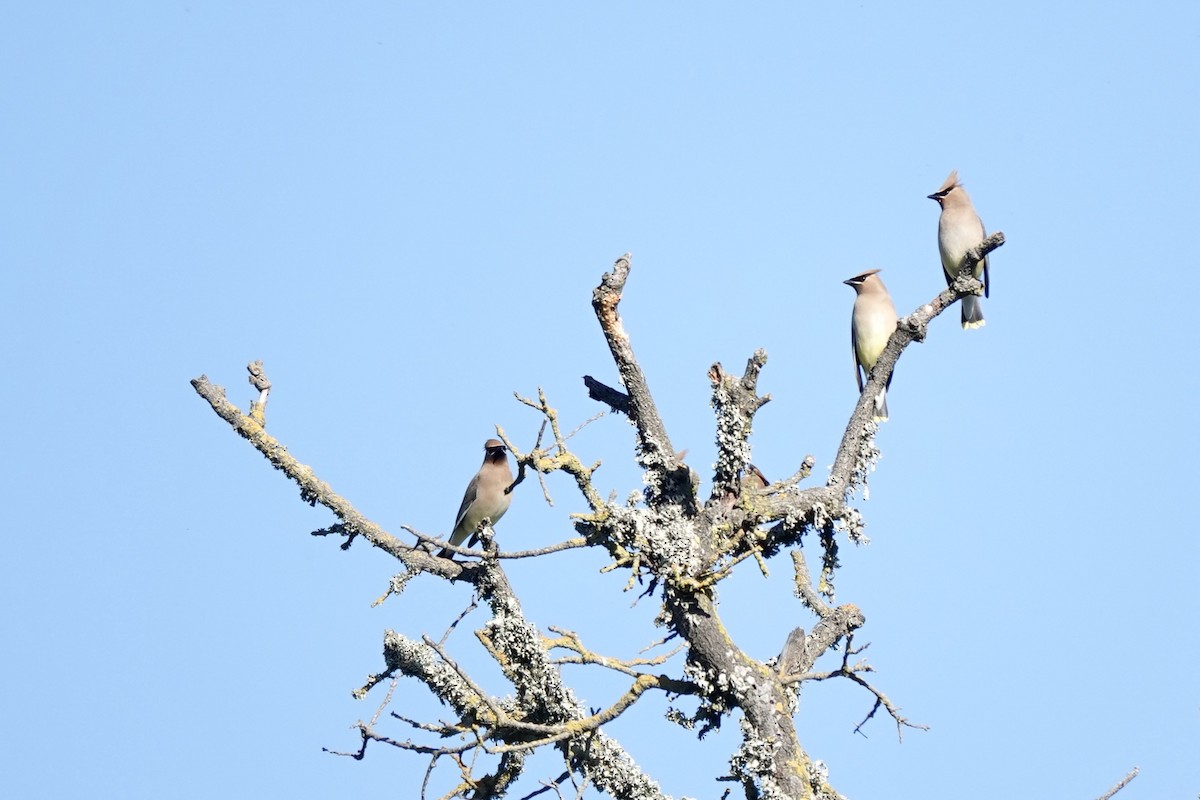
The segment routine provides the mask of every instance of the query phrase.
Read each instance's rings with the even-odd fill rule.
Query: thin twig
[[[897,724],[898,738],[902,741],[902,733],[904,726],[920,730],[929,731],[929,726],[912,722],[900,715],[899,710],[890,700],[887,696],[853,671],[840,670],[844,676],[863,687],[875,695],[876,701],[872,709],[862,721],[855,727],[853,732],[865,736],[862,732],[862,728],[874,715],[880,706],[884,707]]]
[[[457,617],[448,627],[439,641],[439,645],[444,645],[450,635],[463,620],[472,612],[478,608],[478,595],[473,595],[471,600],[461,613]]]

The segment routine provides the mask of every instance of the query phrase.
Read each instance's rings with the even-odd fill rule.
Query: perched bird
[[[852,314],[852,347],[856,366],[855,370],[860,394],[863,390],[865,382],[897,325],[897,316],[894,306],[885,286],[877,274],[880,270],[876,269],[867,271],[843,282],[856,290],[856,297]],[[886,392],[891,380],[890,375],[887,384],[875,399],[874,421],[888,420]]]
[[[953,170],[936,192],[927,197],[937,202],[941,208],[938,230],[938,243],[941,260],[947,284],[951,285],[957,276],[967,251],[980,243],[986,236],[984,225],[974,209],[968,194],[958,181],[957,171]],[[963,329],[981,328],[985,323],[980,300],[977,296],[972,295],[962,298],[961,319]],[[973,276],[977,279],[983,274],[984,296],[988,296],[990,289],[987,257],[974,269]]]
[[[468,485],[455,521],[454,528],[448,540],[450,544],[458,546],[470,536],[468,547],[474,546],[478,540],[477,531],[482,519],[487,518],[493,526],[503,517],[511,502],[511,494],[505,494],[505,489],[513,483],[513,474],[509,465],[505,446],[500,440],[490,439],[484,443],[485,455],[481,468]],[[438,556],[453,559],[453,552],[444,548]]]

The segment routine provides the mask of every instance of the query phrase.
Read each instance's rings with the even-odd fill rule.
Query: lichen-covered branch
[[[717,457],[708,505],[710,509],[739,495],[743,472],[750,460],[749,437],[752,431],[753,415],[771,399],[757,396],[757,380],[767,361],[767,353],[760,348],[751,357],[741,378],[737,379],[725,372],[719,363],[713,364],[708,374],[712,387],[712,404],[717,413],[716,439]]]
[[[811,759],[800,745],[791,715],[787,689],[774,671],[751,657],[735,644],[723,624],[711,596],[704,592],[676,595],[668,588],[664,604],[671,616],[671,626],[690,643],[686,676],[701,688],[712,721],[734,708],[741,709],[743,741],[731,762],[732,774],[746,785],[754,785],[756,793],[765,800],[795,800],[812,797],[810,778]]]
[[[518,601],[498,563],[485,558],[475,585],[494,615],[476,634],[496,659],[515,690],[517,706],[524,721],[544,725],[576,724],[581,729],[557,744],[570,764],[599,788],[615,797],[630,800],[665,797],[656,783],[649,778],[617,743],[601,731],[583,730],[580,723],[588,716],[553,664],[535,627],[524,618]]]

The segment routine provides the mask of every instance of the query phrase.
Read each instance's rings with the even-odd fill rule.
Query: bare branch
[[[604,403],[609,406],[612,411],[629,416],[629,397],[626,393],[608,386],[589,375],[584,375],[583,379],[585,386],[588,390],[588,394],[591,399]]]
[[[560,657],[555,659],[555,663],[588,664],[600,665],[633,677],[640,677],[643,673],[634,668],[641,666],[660,666],[683,650],[685,645],[681,644],[669,652],[650,658],[641,658],[622,660],[598,654],[585,647],[577,633],[552,626],[549,630],[560,635],[557,639],[544,639],[544,645],[548,651],[560,647],[578,654],[573,657]],[[660,687],[675,694],[698,694],[698,687],[685,681],[675,681],[659,675]]]
[[[788,478],[773,484],[768,484],[763,491],[767,493],[774,494],[794,487],[810,476],[815,464],[815,457],[809,453],[802,461],[800,468],[793,475]]]
[[[1136,765],[1132,770],[1123,777],[1120,781],[1104,794],[1100,796],[1097,800],[1111,800],[1111,798],[1133,780],[1139,773],[1139,769]]]
[[[215,412],[264,455],[275,468],[280,470],[300,487],[302,499],[311,505],[319,503],[330,509],[343,522],[346,531],[362,536],[374,546],[387,552],[403,562],[411,569],[448,574],[447,566],[453,567],[453,563],[445,559],[438,559],[423,551],[408,547],[357,511],[347,500],[334,492],[329,485],[319,479],[311,468],[299,462],[284,446],[267,433],[260,422],[244,414],[226,399],[224,390],[203,376],[190,381],[197,393],[208,402]]]
[[[804,658],[806,637],[803,627],[796,627],[790,632],[780,653],[776,660],[776,671],[782,678],[800,672],[799,667]]]
[[[408,583],[417,573],[408,571],[404,571],[393,576],[389,582],[388,589],[370,605],[373,608],[379,606],[392,596],[401,594]]]
[[[809,671],[818,658],[841,640],[848,637],[865,623],[865,617],[856,605],[850,604],[834,607],[827,604],[813,586],[803,554],[798,548],[791,552],[795,574],[794,578],[796,593],[803,603],[820,618],[810,635],[806,637],[802,652],[796,654],[792,669],[795,673]]]
[[[345,540],[338,547],[344,551],[349,550],[358,533],[352,530],[342,523],[336,523],[332,525],[312,531],[310,535],[316,537],[321,537],[333,535],[345,537]]]
[[[522,454],[504,439],[522,471],[526,465],[540,473],[548,473],[558,470],[565,472],[573,477],[581,493],[593,511],[599,510],[605,503],[592,483],[591,476],[599,464],[589,467],[584,465],[569,449],[559,426],[557,410],[550,406],[543,389],[539,386],[537,402],[516,393],[516,398],[524,404],[542,413],[550,425],[557,455],[552,456],[538,446],[528,454]]]
[[[568,725],[560,726],[557,731],[541,739],[487,748],[489,752],[501,753],[516,750],[531,750],[544,745],[576,738],[584,734],[597,731],[604,725],[615,719],[635,703],[648,689],[657,688],[678,693],[671,685],[678,683],[665,678],[648,674],[641,674],[624,694],[607,709],[583,719],[573,721]]]
[[[494,556],[498,559],[518,559],[534,557],[567,550],[580,548],[588,546],[589,542],[585,539],[580,537],[576,537],[556,544],[540,548],[515,551],[501,551]]]
[[[579,433],[586,427],[604,417],[607,412],[601,411],[598,412],[581,423],[563,437],[564,442],[569,440]]]
[[[867,715],[854,729],[854,733],[862,734],[862,728],[874,715],[880,706],[884,707],[896,723],[897,727],[898,738],[902,741],[902,733],[904,726],[920,730],[928,731],[930,726],[913,723],[898,713],[899,709],[891,702],[887,696],[854,671],[842,669],[839,674],[857,683],[875,695],[876,701],[872,709]]]
[[[248,380],[260,393],[257,401],[252,401],[249,416],[265,428],[265,411],[271,384],[265,373],[262,360],[256,360],[246,365],[249,373]]]
[[[439,641],[439,644],[445,644],[450,635],[467,616],[478,608],[478,598],[476,594],[463,610],[448,627]]]
[[[638,429],[638,463],[650,473],[647,499],[653,506],[667,498],[679,499],[691,496],[694,514],[694,497],[691,493],[688,470],[677,462],[669,437],[617,311],[631,266],[631,255],[627,253],[616,261],[612,270],[604,274],[598,287],[594,290],[592,304],[623,383],[629,394],[628,415]]]

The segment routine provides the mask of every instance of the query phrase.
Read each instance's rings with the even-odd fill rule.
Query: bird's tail
[[[971,329],[983,327],[985,323],[980,300],[977,296],[969,295],[962,298],[961,304],[962,306],[961,313],[962,327],[965,329]]]
[[[877,395],[875,403],[875,410],[873,420],[877,422],[887,421],[889,417],[886,400],[886,388]]]

